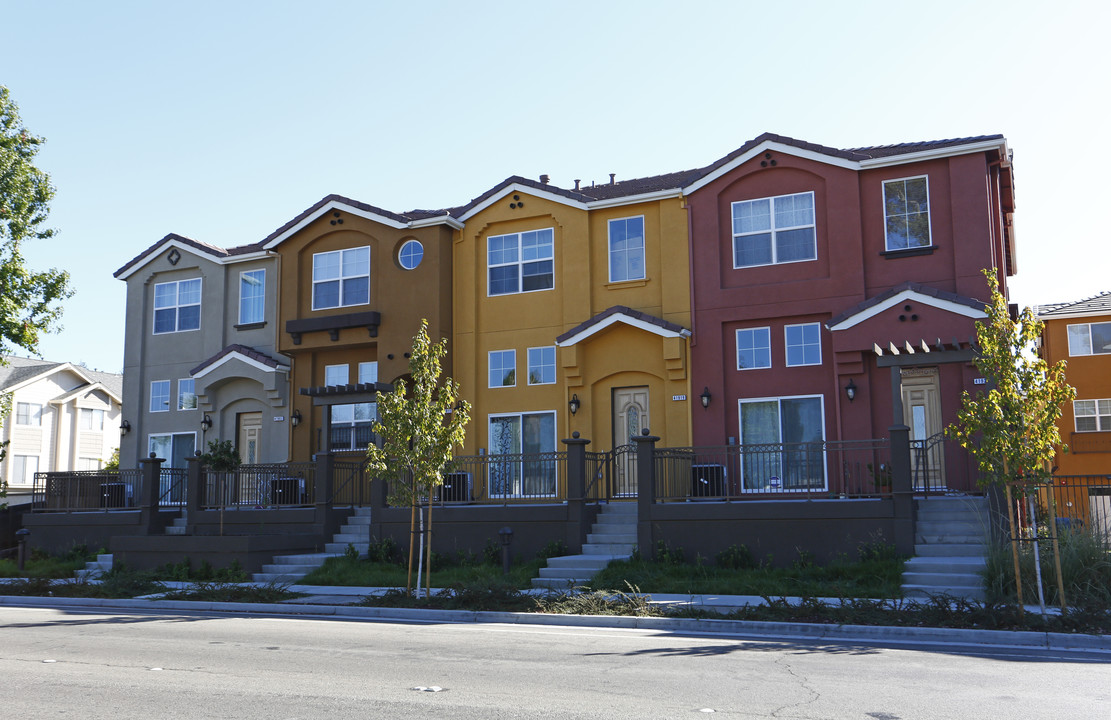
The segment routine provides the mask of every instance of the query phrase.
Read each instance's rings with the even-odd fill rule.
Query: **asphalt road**
[[[1029,650],[918,648],[879,648],[860,645],[685,635],[647,630],[476,624],[371,622],[360,620],[86,611],[72,609],[0,607],[0,675],[4,683],[4,716],[11,718],[364,718],[669,718],[713,715],[746,718],[861,718],[877,720],[920,718],[1111,718],[1111,666],[1106,655]]]

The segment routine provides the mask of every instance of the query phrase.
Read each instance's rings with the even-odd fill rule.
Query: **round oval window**
[[[404,270],[413,270],[419,265],[423,257],[423,248],[420,242],[415,240],[409,240],[404,243],[401,248],[398,255],[399,263]]]

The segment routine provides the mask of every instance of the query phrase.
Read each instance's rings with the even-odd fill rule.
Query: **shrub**
[[[720,568],[733,570],[752,569],[757,568],[757,563],[751,552],[745,544],[738,545],[732,545],[715,555],[715,564]]]

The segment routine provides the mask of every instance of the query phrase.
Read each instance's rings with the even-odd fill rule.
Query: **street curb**
[[[859,642],[942,645],[966,648],[982,647],[1085,651],[1111,654],[1111,636],[1019,631],[883,626],[833,625],[719,619],[547,614],[488,611],[440,610],[362,606],[160,600],[67,598],[34,596],[0,596],[0,606],[47,608],[111,608],[154,611],[211,612],[234,614],[254,614],[418,622],[480,623],[618,629],[633,629],[704,634],[724,634],[781,639],[825,640],[835,642]]]

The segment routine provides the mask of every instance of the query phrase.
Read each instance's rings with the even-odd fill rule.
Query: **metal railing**
[[[835,497],[839,498],[884,496],[891,493],[890,446],[886,438],[858,441],[836,441],[804,443],[751,444],[719,447],[657,448],[655,455],[655,498],[660,502],[714,499],[741,500],[746,499]]]
[[[315,465],[311,463],[284,463],[282,464],[242,465],[232,471],[215,471],[206,469],[201,475],[200,507],[207,509],[258,509],[280,507],[294,507],[310,505],[315,501]]]
[[[32,503],[34,511],[92,511],[135,510],[137,506],[141,484],[140,470],[135,469],[116,471],[90,471],[38,472],[34,475],[32,491]]]
[[[1074,476],[1058,475],[1052,477],[1050,484],[1039,486],[1037,500],[1040,507],[1048,511],[1050,487],[1055,503],[1058,532],[1087,529],[1101,535],[1105,541],[1111,542],[1111,475],[1092,475]],[[1045,513],[1039,511],[1039,515],[1044,517]]]
[[[164,468],[159,469],[159,483],[157,504],[158,508],[180,508],[185,506],[188,482],[187,471],[181,468]],[[137,469],[133,472],[140,473]]]
[[[331,505],[346,506],[356,506],[365,504],[369,499],[369,484],[371,477],[367,471],[366,462],[334,461],[333,466],[333,491],[330,500]]]
[[[567,452],[552,452],[466,456],[456,456],[443,473],[444,483],[433,491],[432,503],[508,504],[564,502],[567,496],[566,469]],[[391,479],[388,488],[388,495],[396,497],[398,479]]]

